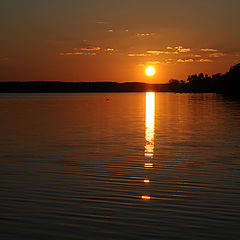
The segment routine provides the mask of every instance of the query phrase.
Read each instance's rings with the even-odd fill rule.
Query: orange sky
[[[187,75],[202,72],[210,74],[227,71],[229,67],[240,61],[240,32],[237,25],[240,21],[240,1],[234,0],[214,0],[208,1],[180,0],[125,0],[121,1],[103,0],[84,0],[80,1],[72,0],[31,1],[27,0],[3,0],[0,4],[0,32],[1,36],[0,55],[0,81],[25,81],[48,80],[71,81],[136,81],[158,83],[163,83],[172,78],[179,79],[186,79]],[[154,65],[157,70],[156,76],[149,78],[145,76],[144,70],[147,65]]]

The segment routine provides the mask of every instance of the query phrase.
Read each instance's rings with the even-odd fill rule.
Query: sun
[[[156,72],[155,68],[151,66],[148,66],[145,70],[145,74],[148,76],[153,76]]]

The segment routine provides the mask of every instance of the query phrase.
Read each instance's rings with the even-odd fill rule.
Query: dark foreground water
[[[65,239],[171,239],[240,239],[240,102],[212,94],[134,93],[101,93],[91,94],[0,94],[0,239],[6,240]]]

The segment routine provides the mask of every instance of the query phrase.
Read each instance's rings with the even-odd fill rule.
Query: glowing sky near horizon
[[[157,83],[167,82],[171,78],[186,79],[187,75],[202,72],[210,74],[225,72],[233,65],[240,62],[240,32],[237,27],[240,20],[240,0],[181,0],[147,0],[125,0],[121,1],[105,0],[38,0],[33,1],[27,0],[1,0],[0,5],[0,81],[58,80],[63,81],[137,81]],[[149,65],[155,66],[158,74],[149,79],[144,73],[145,68]]]

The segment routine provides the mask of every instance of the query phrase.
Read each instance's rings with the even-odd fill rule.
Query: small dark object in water
[[[106,101],[110,101],[109,97],[108,99],[107,97]]]

